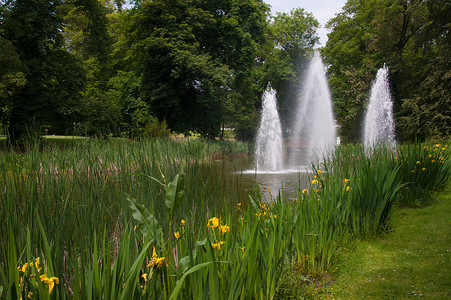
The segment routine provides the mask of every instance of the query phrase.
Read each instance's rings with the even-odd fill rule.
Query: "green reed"
[[[46,233],[53,242],[55,263],[63,276],[71,274],[70,263],[72,259],[87,259],[92,255],[95,239],[93,232],[105,232],[109,242],[117,248],[131,216],[127,206],[125,194],[142,199],[148,207],[155,211],[158,218],[164,219],[164,212],[160,208],[164,193],[156,183],[147,180],[136,174],[146,174],[158,177],[162,174],[173,176],[183,165],[190,176],[190,186],[197,186],[197,175],[200,162],[207,161],[217,155],[222,155],[222,150],[233,151],[223,145],[236,143],[206,143],[201,141],[175,142],[160,140],[139,143],[122,141],[93,141],[87,140],[63,150],[57,147],[49,147],[42,150],[39,145],[25,152],[3,152],[0,161],[0,186],[4,187],[1,193],[0,212],[0,240],[7,241],[8,225],[16,236],[15,242],[18,250],[25,245],[26,227],[30,230],[31,241],[38,252],[41,244],[35,218],[40,215]],[[190,199],[204,199],[205,192],[191,187],[188,194]],[[0,247],[0,261],[7,261],[7,247]],[[187,201],[183,211],[191,211],[192,205],[205,205],[200,200],[198,204],[193,201],[190,205]],[[214,196],[208,196],[205,203],[217,201]],[[237,145],[234,149],[243,150]]]
[[[15,299],[20,293],[24,299],[30,291],[41,298],[110,299],[195,299],[207,298],[222,299],[275,298],[282,280],[285,268],[294,266],[307,280],[313,272],[329,270],[342,244],[350,239],[372,237],[389,228],[390,215],[402,189],[411,184],[405,180],[406,173],[419,161],[426,165],[425,148],[376,149],[369,157],[360,146],[343,146],[311,174],[311,186],[298,191],[296,199],[288,199],[282,191],[266,200],[257,187],[245,200],[229,185],[240,182],[226,184],[227,179],[221,170],[213,171],[208,164],[212,158],[247,151],[241,144],[207,143],[199,141],[177,142],[158,140],[150,142],[100,141],[86,141],[63,150],[54,146],[41,151],[37,148],[24,153],[5,152],[0,159],[1,208],[0,247],[0,297]],[[418,178],[425,190],[437,187],[449,178],[449,152],[440,148],[436,158],[444,157],[442,163],[438,164],[428,179]],[[38,256],[44,269],[38,270],[35,263]],[[36,266],[22,271],[23,265],[31,262]],[[39,280],[44,273],[48,278],[43,281]]]
[[[430,144],[425,143],[421,144],[412,144],[400,146],[393,157],[391,163],[392,167],[397,167],[400,169],[398,181],[406,183],[402,189],[400,200],[404,205],[420,205],[426,200],[431,198],[430,192],[444,187],[449,180],[451,165],[450,161],[451,151],[446,143],[441,143]]]
[[[365,236],[373,236],[382,231],[388,228],[390,214],[397,198],[399,190],[404,183],[398,179],[399,167],[391,165],[391,160],[393,153],[392,149],[377,148],[369,155],[360,147],[354,147],[350,149],[345,148],[338,151],[337,156],[333,161],[332,166],[333,172],[332,174],[333,180],[341,180],[342,190],[347,195],[346,204],[346,208],[344,217],[349,225],[351,231],[354,235]],[[333,163],[338,162],[336,167]]]

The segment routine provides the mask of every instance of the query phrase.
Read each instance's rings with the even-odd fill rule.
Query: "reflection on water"
[[[243,158],[226,159],[222,161],[217,161],[213,163],[211,167],[221,173],[225,177],[229,179],[226,183],[229,189],[235,190],[236,188],[240,189],[239,193],[241,198],[247,199],[249,194],[255,186],[257,182],[265,199],[269,200],[271,196],[276,197],[281,189],[288,198],[294,198],[297,194],[297,188],[301,189],[306,188],[313,175],[310,168],[302,167],[273,172],[256,172],[253,166],[253,157],[245,157]]]

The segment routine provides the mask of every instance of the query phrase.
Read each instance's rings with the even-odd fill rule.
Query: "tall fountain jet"
[[[289,165],[292,167],[297,167],[301,165],[308,165],[314,161],[319,162],[324,156],[328,156],[334,150],[336,143],[336,125],[333,114],[332,103],[328,85],[325,73],[325,67],[323,63],[319,52],[315,51],[314,56],[307,71],[297,106],[294,120],[289,159]]]
[[[255,165],[257,171],[269,171],[273,172],[283,169],[283,142],[281,125],[276,103],[276,94],[274,90],[270,88],[268,88],[263,97],[263,109],[262,109],[260,125],[258,131],[256,144]]]
[[[393,110],[393,104],[389,88],[388,69],[384,64],[384,67],[379,69],[371,90],[368,109],[366,114],[364,132],[364,146],[367,151],[379,146],[384,146],[393,147],[396,145],[394,129]]]

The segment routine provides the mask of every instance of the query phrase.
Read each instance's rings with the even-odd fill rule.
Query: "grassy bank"
[[[313,272],[305,276],[295,268],[289,270],[284,281],[284,286],[290,299],[435,299],[449,299],[451,295],[451,229],[450,225],[451,207],[451,183],[448,183],[447,188],[432,197],[424,207],[397,207],[393,213],[391,230],[375,238],[369,239],[349,241],[343,244],[333,268],[326,272]]]
[[[422,208],[405,208],[397,209],[393,216],[393,230],[374,240],[357,242],[355,246],[346,250],[336,275],[337,281],[329,286],[336,292],[330,294],[337,299],[410,299],[414,298],[433,299],[449,299],[451,295],[451,228],[450,224],[451,208],[451,185],[448,184],[447,189],[427,206]]]

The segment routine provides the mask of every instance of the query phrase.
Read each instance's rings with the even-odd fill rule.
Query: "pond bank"
[[[450,224],[451,208],[451,182],[447,187],[437,195],[437,200],[432,200],[430,205],[420,208],[397,208],[393,214],[392,225],[393,230],[373,240],[367,241],[359,241],[341,252],[340,261],[334,274],[322,276],[321,283],[308,285],[306,292],[314,299],[410,299],[414,298],[433,299],[449,299],[451,295],[451,228]]]

